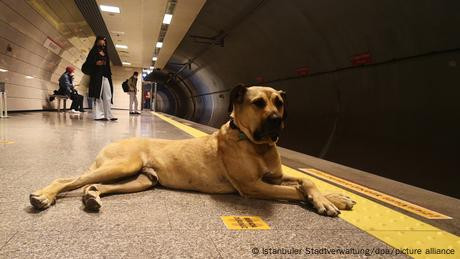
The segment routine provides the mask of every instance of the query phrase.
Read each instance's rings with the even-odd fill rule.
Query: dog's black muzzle
[[[267,118],[263,123],[261,129],[254,132],[254,140],[259,141],[265,138],[265,137],[269,137],[272,141],[276,141],[278,138],[281,132],[282,126],[282,118],[275,114],[273,114]]]

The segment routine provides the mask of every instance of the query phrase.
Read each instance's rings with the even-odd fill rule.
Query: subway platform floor
[[[323,258],[365,257],[370,255],[378,257],[395,257],[395,248],[427,247],[456,249],[456,255],[460,255],[459,222],[459,200],[394,182],[388,192],[392,195],[408,197],[409,201],[447,215],[452,219],[430,220],[343,187],[359,199],[354,211],[342,213],[337,219],[318,215],[310,208],[284,202],[247,199],[235,195],[212,195],[193,192],[170,190],[160,187],[137,193],[107,196],[102,199],[103,204],[99,213],[84,212],[81,200],[81,189],[61,195],[55,205],[44,211],[36,211],[30,206],[28,197],[31,192],[48,184],[56,178],[79,176],[90,164],[105,145],[120,139],[137,136],[171,139],[182,139],[194,136],[174,125],[171,121],[205,132],[212,132],[212,128],[164,115],[157,116],[147,111],[137,116],[129,115],[127,111],[115,110],[115,115],[120,119],[115,122],[92,121],[90,112],[79,115],[51,112],[33,112],[11,113],[9,118],[0,120],[0,258],[178,258],[247,258],[252,256],[279,258],[302,258],[308,256]],[[368,187],[381,190],[391,180],[383,179],[354,170],[281,148],[283,164],[295,168],[312,167],[340,175],[356,183],[365,178]],[[267,223],[270,229],[262,230],[251,229],[229,230],[223,222],[221,216],[258,216]],[[380,229],[371,224],[381,220],[398,221],[398,216],[403,224]],[[417,233],[432,237],[432,244],[425,240],[411,242],[419,237]],[[406,226],[405,221],[417,227]],[[360,224],[367,219],[367,225]],[[407,257],[401,254],[396,257]]]

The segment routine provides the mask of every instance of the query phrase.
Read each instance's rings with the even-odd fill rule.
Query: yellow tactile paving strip
[[[400,199],[378,191],[374,190],[353,182],[334,176],[313,168],[300,168],[298,169],[314,176],[334,183],[345,187],[381,201],[392,205],[400,208],[428,219],[453,219],[446,215],[437,212]]]
[[[355,194],[313,177],[310,177],[299,171],[283,165],[283,172],[289,175],[311,179],[323,192],[339,192],[349,196],[357,202],[352,211],[342,211],[340,218],[352,224],[358,228],[383,241],[391,246],[404,252],[414,258],[460,258],[460,238],[457,236],[401,213],[379,204],[364,197]],[[153,113],[158,117],[195,137],[199,137],[209,135],[205,133],[176,121],[158,113]]]

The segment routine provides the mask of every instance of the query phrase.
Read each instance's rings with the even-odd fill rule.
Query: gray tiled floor
[[[89,114],[78,116],[48,112],[14,113],[6,120],[0,120],[0,139],[12,140],[14,144],[0,144],[0,180],[2,184],[0,191],[0,258],[107,258],[172,258],[244,258],[256,256],[253,249],[274,248],[294,248],[303,249],[309,247],[317,249],[326,247],[341,248],[386,248],[385,244],[362,232],[341,219],[323,217],[297,205],[271,201],[245,199],[235,195],[210,195],[192,192],[176,191],[159,188],[139,193],[103,197],[103,207],[99,213],[88,213],[83,210],[79,190],[68,193],[58,200],[55,206],[43,212],[34,211],[28,203],[28,194],[58,177],[78,176],[88,166],[101,148],[112,141],[133,136],[150,136],[158,138],[181,139],[190,136],[148,113],[141,116],[130,116],[124,111],[114,111],[119,118],[119,122],[97,122],[88,118]],[[232,231],[226,229],[220,218],[225,215],[259,215],[271,226],[271,230],[247,231]],[[272,255],[273,258],[288,257],[299,258],[303,255]]]

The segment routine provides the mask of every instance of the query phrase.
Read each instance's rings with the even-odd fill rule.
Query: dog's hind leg
[[[88,186],[84,189],[83,200],[82,198],[86,210],[93,211],[98,211],[102,205],[101,202],[100,196],[107,194],[116,193],[127,193],[138,192],[143,191],[151,187],[156,185],[158,182],[158,176],[152,168],[142,168],[141,173],[136,178],[125,181],[121,183],[111,184],[93,184]]]
[[[58,179],[54,181],[46,187],[35,192],[30,195],[30,204],[37,209],[45,209],[55,203],[56,195],[62,192],[73,190],[89,184],[106,182],[134,175],[142,168],[142,161],[139,159],[128,159],[120,161],[107,161],[98,167],[94,162],[87,172],[77,178]]]

